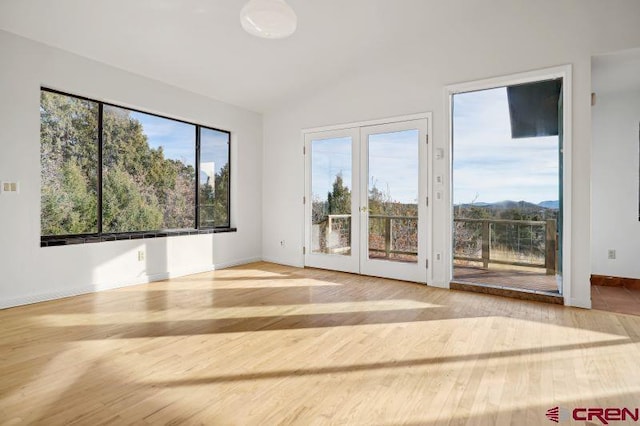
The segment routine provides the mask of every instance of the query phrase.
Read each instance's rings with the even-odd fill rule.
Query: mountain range
[[[525,201],[519,201],[505,200],[503,201],[491,203],[481,202],[462,204],[455,205],[458,207],[482,207],[492,209],[518,209],[533,210],[541,208],[555,210],[559,209],[559,200],[553,200],[543,201],[537,204],[532,203]]]

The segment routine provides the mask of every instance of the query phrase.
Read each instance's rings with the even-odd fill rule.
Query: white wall
[[[22,187],[19,195],[0,195],[0,308],[36,300],[145,281],[259,259],[261,255],[262,161],[262,119],[261,115],[203,97],[4,32],[0,31],[0,180],[19,181]],[[40,247],[40,194],[39,101],[41,85],[72,93],[229,130],[232,134],[232,225],[238,228],[238,233],[162,238],[147,240],[108,242],[64,247]],[[146,261],[137,262],[137,252],[140,248],[146,250]]]
[[[593,129],[592,198],[592,274],[632,278],[640,278],[640,222],[638,218],[639,174],[640,89],[626,91],[606,92],[597,91],[597,101],[593,109],[592,123]],[[610,260],[607,256],[609,249],[616,249],[616,260]],[[640,74],[636,74],[636,78],[640,83]]]
[[[640,16],[640,2],[617,1],[615,8],[606,2],[553,2],[553,8],[541,7],[539,2],[491,2],[502,9],[475,8],[473,14],[459,13],[436,20],[430,9],[433,4],[424,1],[423,26],[412,27],[414,38],[404,46],[386,50],[390,60],[379,59],[365,72],[353,73],[298,102],[280,106],[267,112],[264,118],[264,194],[271,202],[263,204],[263,258],[286,264],[302,266],[303,220],[303,163],[300,131],[304,128],[388,117],[426,111],[433,112],[434,146],[447,150],[444,89],[445,85],[565,64],[573,64],[573,195],[572,283],[569,304],[590,308],[590,190],[591,132],[590,98],[591,80],[590,58],[593,53],[640,46],[640,27],[634,17]],[[441,202],[433,205],[433,250],[446,253],[445,205]],[[446,285],[443,263],[432,261],[434,284]],[[448,174],[448,159],[434,163],[432,174]],[[286,241],[285,247],[280,246],[281,239]]]

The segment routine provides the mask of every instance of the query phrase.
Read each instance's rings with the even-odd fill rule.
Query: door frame
[[[444,197],[445,201],[445,224],[442,237],[445,243],[444,254],[444,286],[448,287],[453,278],[453,179],[453,95],[466,92],[483,90],[559,78],[563,79],[562,95],[563,103],[563,118],[562,122],[563,130],[562,195],[563,199],[562,226],[562,294],[566,305],[571,301],[572,273],[571,267],[572,213],[572,64],[474,81],[449,85],[445,86],[445,127],[447,134],[447,156],[445,176],[448,176]]]
[[[360,174],[356,173],[360,166],[360,152],[359,148],[360,132],[359,128],[347,128],[343,129],[314,132],[308,132],[304,134],[305,179],[305,194],[303,199],[304,209],[304,232],[303,236],[304,246],[303,253],[305,267],[310,259],[313,267],[351,273],[359,273],[359,247],[360,241],[359,234],[354,234],[354,229],[359,230],[361,216],[359,210],[360,201],[358,192],[360,188]],[[311,173],[311,141],[338,138],[351,137],[351,153],[352,179],[348,184],[352,191],[351,204],[351,228],[350,243],[351,251],[350,255],[330,254],[314,254],[311,249],[312,245],[312,236],[310,231],[312,224],[311,220],[313,203],[311,196],[310,187],[312,178]]]
[[[368,207],[360,216],[360,274],[372,276],[384,276],[389,278],[422,283],[427,283],[428,259],[427,239],[429,240],[431,230],[430,224],[429,204],[427,200],[428,185],[429,179],[428,157],[427,153],[429,132],[428,119],[405,121],[360,127],[360,173],[361,177],[360,196],[360,206]],[[369,212],[368,208],[369,198],[369,135],[392,133],[416,128],[419,132],[418,149],[419,172],[418,177],[418,196],[417,200],[418,210],[418,250],[417,261],[413,263],[400,262],[384,259],[373,259],[369,257]]]
[[[309,158],[306,146],[306,138],[307,134],[352,129],[357,129],[360,133],[360,128],[364,127],[418,120],[423,119],[427,119],[426,168],[426,173],[421,172],[419,176],[426,178],[426,196],[432,201],[432,194],[433,184],[431,179],[433,163],[432,157],[433,147],[433,138],[432,133],[433,127],[433,116],[432,111],[385,118],[368,120],[307,128],[302,128],[301,133],[302,147],[304,166],[304,177],[303,200],[306,200],[310,176]],[[426,257],[429,262],[426,278],[427,285],[433,282],[433,265],[432,258],[433,236],[434,233],[432,208],[434,203],[430,201],[427,206],[426,211],[427,218],[425,223],[427,235],[426,244]],[[302,209],[305,216],[302,222],[302,237],[301,239],[304,243],[303,252],[310,247],[307,232],[307,204],[304,204]],[[306,256],[303,254],[303,267],[305,264]]]

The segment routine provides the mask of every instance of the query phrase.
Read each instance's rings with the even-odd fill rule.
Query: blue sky
[[[326,201],[328,192],[331,192],[333,183],[337,175],[341,173],[345,185],[352,191],[352,168],[351,137],[339,138],[313,140],[311,144],[311,153],[312,165],[311,169],[312,177],[312,200]]]
[[[419,148],[418,143],[419,133],[418,129],[384,134],[374,134],[369,137],[369,173],[368,186],[370,190],[374,185],[385,193],[389,193],[392,200],[404,203],[416,203],[418,196],[419,166]]]
[[[506,88],[488,90],[458,94],[454,95],[454,122],[453,164],[454,184],[453,192],[454,204],[475,202],[496,202],[506,200],[518,201],[523,200],[535,203],[548,200],[558,200],[558,163],[558,136],[546,137],[511,139],[509,115]]]
[[[141,123],[148,140],[149,146],[155,149],[163,145],[165,158],[179,160],[188,165],[195,166],[195,126],[193,125],[138,112],[131,111],[130,116]],[[214,162],[216,174],[226,164],[228,157],[228,134],[211,129],[202,128],[201,141],[201,163]]]
[[[222,168],[228,162],[229,152],[229,136],[227,133],[216,131],[217,130],[203,128],[201,136],[201,151],[200,155],[201,159],[201,163],[214,162],[215,166],[215,172],[219,173]]]
[[[393,200],[405,203],[415,203],[417,199],[418,165],[418,130],[407,131],[372,135],[369,140],[369,169],[368,184],[370,189],[374,184],[384,192],[389,192]],[[327,194],[331,190],[337,174],[341,172],[345,185],[351,189],[352,170],[351,139],[347,137],[330,139],[314,140],[311,147],[312,163],[312,198],[326,200]]]
[[[195,166],[195,125],[188,124],[138,112],[131,111],[130,116],[134,119],[139,121],[142,125],[150,147],[154,149],[163,146],[165,158],[179,160],[188,165]]]

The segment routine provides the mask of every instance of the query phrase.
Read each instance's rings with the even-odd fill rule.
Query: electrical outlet
[[[608,259],[616,259],[616,250],[614,249],[609,249],[608,252]]]
[[[143,250],[139,250],[137,254],[138,261],[144,261],[145,259],[145,252]]]

